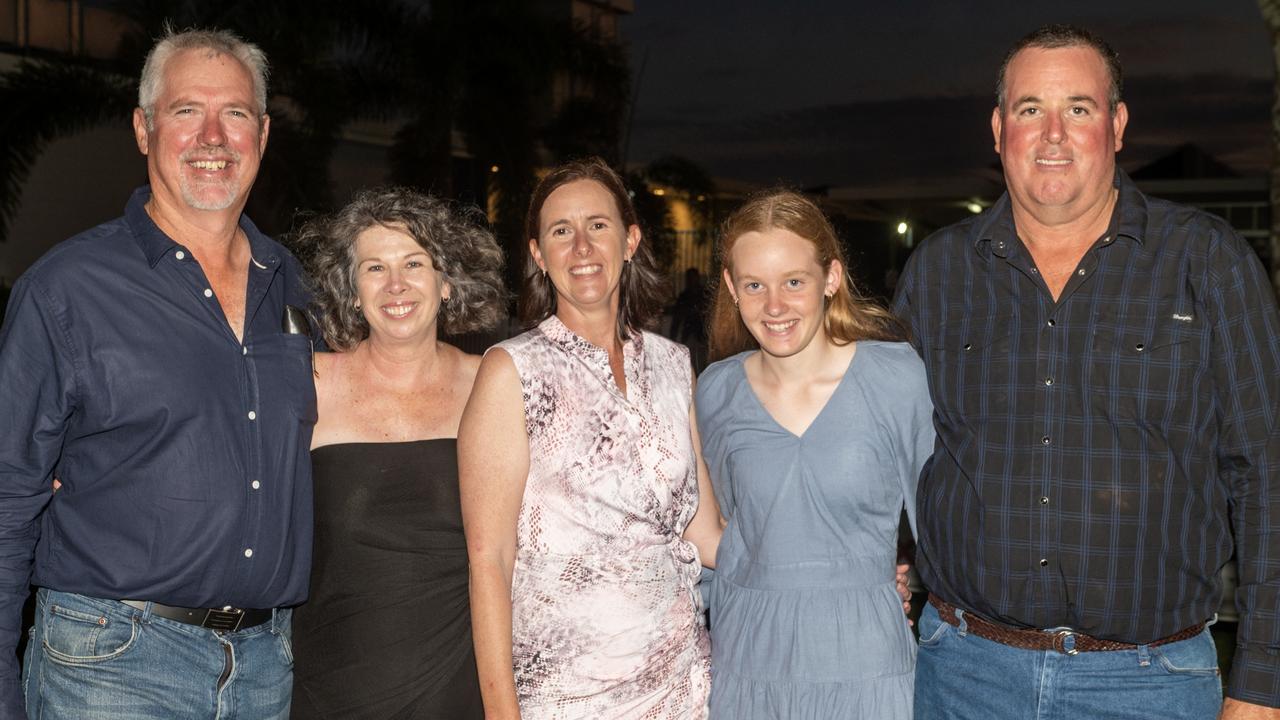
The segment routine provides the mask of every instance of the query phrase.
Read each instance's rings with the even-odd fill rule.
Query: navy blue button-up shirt
[[[1007,194],[984,214],[942,230],[925,241],[909,259],[895,302],[927,367],[938,439],[931,465],[918,488],[919,568],[930,589],[947,600],[1006,625],[1044,628],[1067,626],[1098,637],[1146,644],[1211,617],[1220,602],[1219,570],[1235,550],[1239,565],[1241,626],[1231,676],[1232,697],[1280,707],[1280,448],[1280,318],[1267,276],[1248,244],[1218,217],[1143,195],[1122,171],[1116,171],[1118,199],[1108,233],[1095,239],[1055,302],[1016,230]]]
[[[268,608],[300,604],[306,598],[311,557],[312,502],[309,448],[316,411],[309,337],[281,332],[286,304],[306,309],[308,300],[297,260],[242,217],[252,254],[248,277],[243,341],[237,340],[192,253],[160,231],[143,209],[151,193],[146,186],[133,193],[124,216],[57,245],[15,282],[0,338],[0,636],[0,710],[20,701],[14,649],[20,633],[20,613],[31,584],[104,598],[151,600],[170,605]],[[63,484],[58,492],[51,490],[54,476]]]

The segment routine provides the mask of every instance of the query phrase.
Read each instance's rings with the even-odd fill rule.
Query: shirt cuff
[[[1237,646],[1231,665],[1227,696],[1241,701],[1280,709],[1280,653],[1259,649],[1253,649]]]

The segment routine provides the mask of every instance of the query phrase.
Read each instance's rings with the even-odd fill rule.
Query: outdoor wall
[[[20,208],[13,220],[6,240],[0,243],[0,285],[10,285],[23,270],[56,243],[102,222],[121,215],[132,189],[146,181],[145,159],[137,150],[131,127],[123,119],[118,126],[100,128],[52,143],[40,157],[24,185]]]

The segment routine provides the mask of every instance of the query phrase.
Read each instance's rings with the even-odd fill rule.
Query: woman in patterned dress
[[[520,313],[535,328],[496,346],[484,358],[458,434],[463,519],[470,559],[472,611],[477,664],[488,719],[705,719],[709,685],[709,650],[697,586],[701,563],[712,565],[721,527],[713,501],[699,505],[699,492],[710,494],[691,423],[692,381],[688,350],[643,329],[659,306],[659,278],[638,226],[636,213],[620,177],[598,158],[554,168],[535,189],[526,222],[530,251]]]

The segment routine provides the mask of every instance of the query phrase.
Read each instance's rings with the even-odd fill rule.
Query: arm
[[[341,441],[340,429],[343,424],[339,419],[342,414],[342,408],[336,397],[338,387],[335,380],[336,370],[335,353],[327,352],[313,352],[313,377],[317,400],[318,420],[313,428],[310,449],[314,450],[319,447]]]
[[[458,454],[462,515],[469,557],[471,605],[476,662],[487,719],[520,718],[513,672],[511,587],[516,551],[517,523],[529,468],[529,445],[526,431],[521,386],[514,363],[507,353],[497,348],[485,355],[462,417],[458,435]]]
[[[917,267],[923,263],[921,252],[914,252],[908,259],[898,283],[892,304],[891,309],[901,322],[909,335],[908,340],[919,354],[923,355],[923,347],[919,333],[916,314],[917,308],[913,305],[914,296],[918,290],[917,285]]]
[[[1219,720],[1275,720],[1280,717],[1280,709],[1240,701],[1227,696],[1224,701]]]
[[[1206,298],[1206,315],[1213,328],[1210,367],[1215,387],[1219,438],[1217,464],[1223,486],[1231,493],[1233,530],[1240,582],[1235,599],[1241,615],[1228,692],[1232,700],[1224,705],[1223,718],[1264,717],[1253,713],[1280,706],[1276,680],[1280,675],[1280,657],[1271,649],[1280,646],[1280,624],[1274,610],[1280,606],[1280,416],[1280,324],[1272,291],[1259,263],[1250,252],[1227,267]]]
[[[75,386],[74,365],[61,340],[66,337],[47,306],[46,299],[36,283],[19,281],[13,290],[4,327],[0,331],[0,394],[5,408],[0,414],[0,720],[25,719],[15,650],[22,631],[22,609],[30,591],[29,582],[38,530],[36,520],[53,494],[53,472],[62,447],[67,421],[72,411]]]
[[[913,537],[918,540],[917,513],[916,499],[919,480],[931,460],[935,445],[935,433],[932,421],[933,407],[928,390],[928,385],[923,364],[918,357],[908,355],[900,374],[904,384],[898,394],[901,416],[898,422],[899,447],[895,454],[899,465],[898,475],[909,528]],[[906,612],[910,613],[910,592],[907,575],[909,564],[900,564],[897,568],[897,585]]]
[[[702,457],[700,436],[698,430],[695,408],[691,403],[689,414],[694,453],[697,470],[699,495],[697,511],[684,532],[683,537],[697,547],[703,565],[714,570],[717,549],[725,523],[719,511],[707,467]]]

